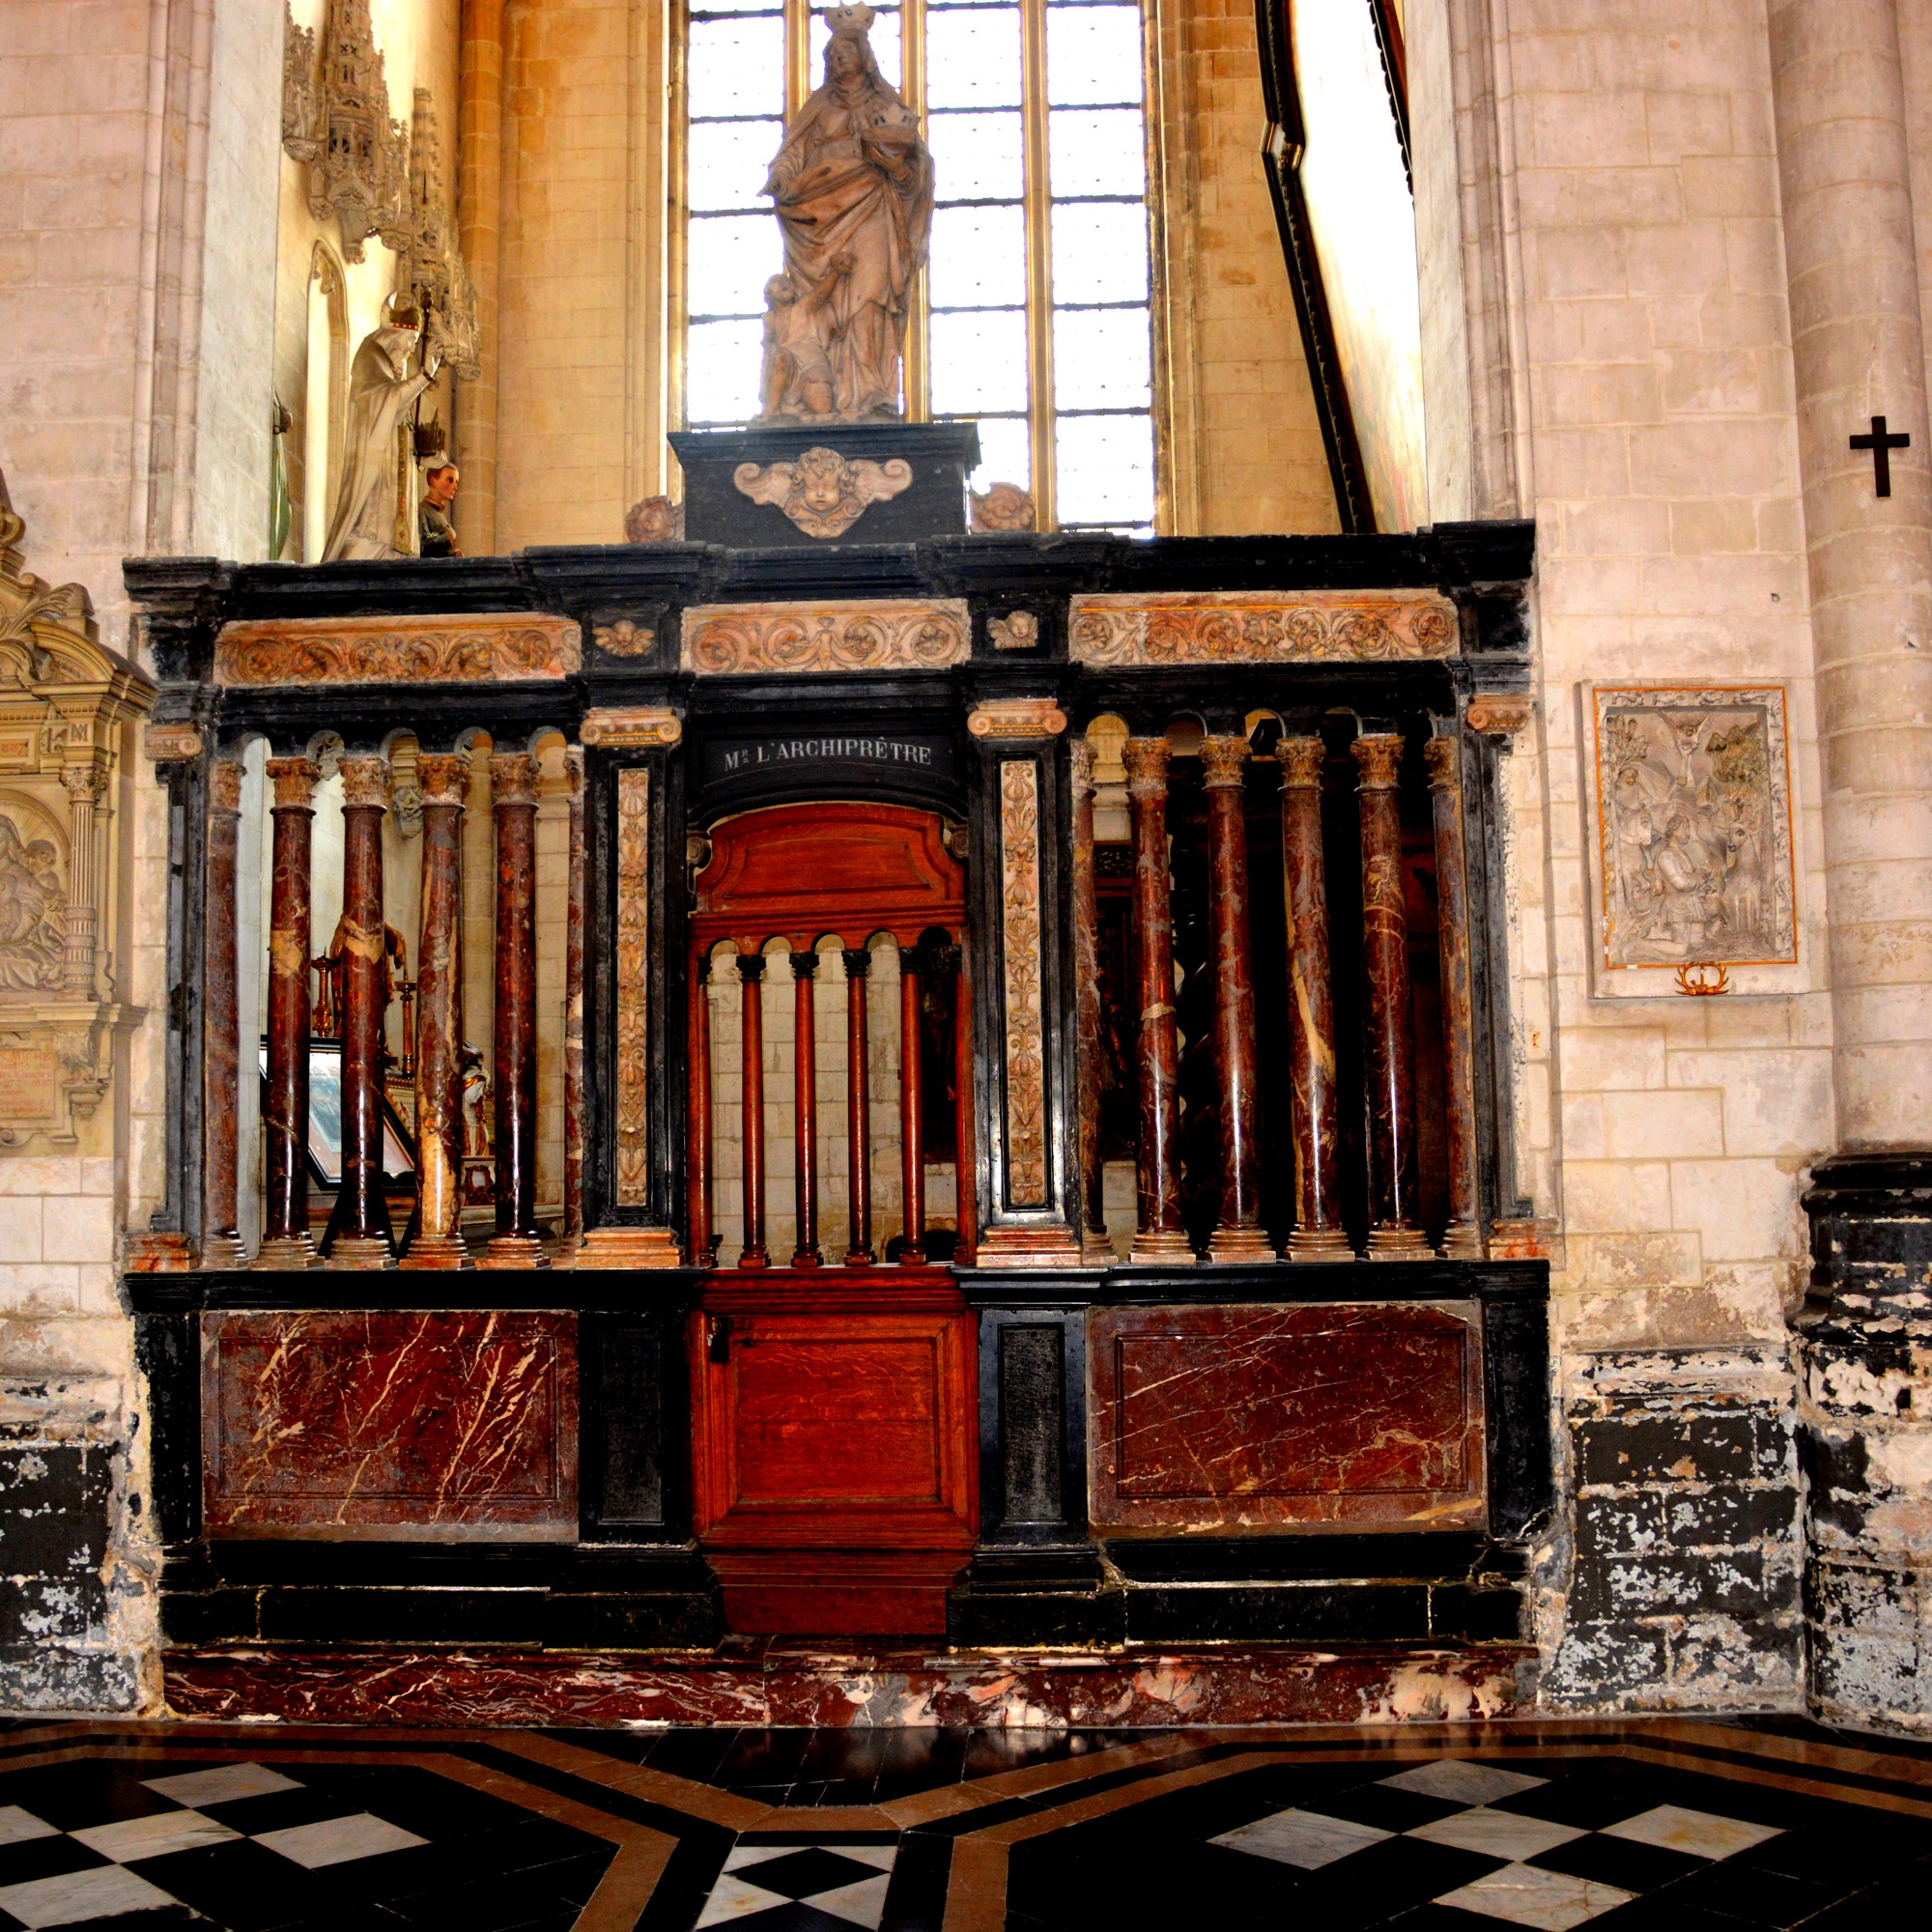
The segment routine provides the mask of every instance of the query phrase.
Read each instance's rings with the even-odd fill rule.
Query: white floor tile
[[[0,1907],[26,1927],[37,1928],[71,1924],[115,1914],[152,1909],[177,1903],[170,1894],[118,1864],[0,1888]]]
[[[1510,1865],[1440,1896],[1434,1902],[1547,1932],[1565,1932],[1630,1901],[1635,1894],[1603,1884],[1524,1865]]]
[[[254,1841],[311,1870],[425,1844],[428,1840],[370,1814],[363,1813],[253,1835]]]
[[[722,1923],[790,1902],[784,1895],[767,1890],[742,1879],[727,1874],[721,1877],[714,1887],[696,1922],[697,1929]],[[793,1850],[797,1847],[782,1847],[781,1851]]]
[[[1411,1830],[1405,1835],[1515,1861],[1528,1859],[1585,1834],[1579,1828],[1486,1808],[1472,1808]]]
[[[898,1848],[888,1845],[859,1845],[843,1843],[827,1843],[824,1848],[840,1856],[890,1873],[895,1862]]]
[[[124,1864],[237,1839],[242,1834],[231,1828],[191,1809],[171,1811],[76,1830],[69,1835],[101,1855]]]
[[[1308,1870],[1318,1869],[1394,1835],[1381,1828],[1292,1808],[1215,1836],[1211,1842]]]
[[[0,1806],[0,1847],[59,1834],[57,1829],[18,1805]]]
[[[1780,1834],[1780,1828],[1763,1826],[1666,1804],[1616,1824],[1603,1828],[1604,1835],[1623,1838],[1716,1861],[1725,1859]]]
[[[881,1923],[891,1877],[883,1875],[811,1895],[808,1901],[812,1908],[874,1932]]]
[[[191,1805],[222,1804],[272,1793],[302,1788],[298,1781],[258,1764],[237,1764],[212,1767],[204,1770],[142,1780],[149,1789],[183,1804]]]
[[[1470,1805],[1481,1805],[1548,1783],[1546,1778],[1502,1770],[1463,1760],[1441,1760],[1414,1767],[1378,1781],[1395,1788]]]

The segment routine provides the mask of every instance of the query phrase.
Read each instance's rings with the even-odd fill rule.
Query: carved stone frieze
[[[676,713],[664,707],[597,707],[585,712],[579,735],[585,746],[627,749],[675,745],[682,736],[682,722]]]
[[[1076,663],[1114,667],[1368,661],[1444,658],[1455,653],[1459,637],[1455,607],[1433,592],[1181,592],[1082,596],[1071,601],[1070,654]]]
[[[966,662],[970,654],[970,618],[963,600],[881,600],[876,602],[831,604],[765,604],[697,607],[686,612],[682,660],[685,669],[710,674],[810,673],[844,671],[929,670]]]
[[[581,667],[580,628],[570,620],[525,613],[466,616],[275,619],[227,624],[216,640],[216,681],[228,686],[264,687],[349,684],[444,684],[549,680],[574,674]]]
[[[969,733],[980,739],[1034,739],[1057,736],[1065,731],[1068,720],[1055,699],[1044,697],[985,700],[974,708],[968,719]]]
[[[617,912],[616,954],[615,1199],[619,1207],[645,1207],[649,1201],[648,1097],[649,770],[640,768],[619,772],[616,827]]]
[[[142,1012],[114,999],[121,973],[114,910],[121,903],[119,853],[103,805],[127,749],[129,729],[154,703],[155,688],[139,668],[99,643],[86,592],[76,584],[53,586],[25,570],[20,544],[25,532],[0,474],[0,1149],[74,1148],[111,1083],[116,1035],[137,1024]]]
[[[652,654],[656,646],[656,635],[653,628],[625,619],[607,625],[597,625],[592,628],[592,639],[598,649],[608,655],[627,659],[644,658]]]
[[[774,505],[806,535],[829,540],[842,536],[873,502],[888,500],[909,488],[914,476],[909,463],[895,458],[882,464],[867,459],[848,459],[833,449],[816,445],[792,461],[761,466],[750,462],[738,465],[732,473],[736,490],[756,503]]]
[[[1000,825],[1002,875],[1002,941],[1005,1020],[1007,1166],[1009,1204],[1015,1208],[1045,1207],[1048,1201],[1040,874],[1038,840],[1038,768],[1031,758],[1004,760],[1000,768]]]

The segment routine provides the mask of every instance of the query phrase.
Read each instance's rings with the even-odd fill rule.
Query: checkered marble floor
[[[729,1922],[743,1932],[825,1932],[834,1925],[880,1928],[897,1850],[895,1844],[871,1844],[843,1840],[802,1839],[797,1842],[740,1844],[729,1853],[696,1922],[698,1928]]]

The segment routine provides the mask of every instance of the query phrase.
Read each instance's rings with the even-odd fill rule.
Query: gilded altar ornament
[[[593,627],[592,639],[599,650],[610,656],[630,659],[646,658],[655,650],[656,637],[653,628],[627,620]]]
[[[644,497],[630,507],[625,520],[625,538],[636,545],[682,541],[685,534],[685,507],[665,495]]]
[[[570,620],[526,612],[431,618],[272,619],[228,624],[217,637],[214,657],[215,681],[227,687],[275,687],[336,684],[441,684],[553,680],[576,673],[581,668],[580,628]]]
[[[1004,761],[1000,768],[1002,884],[1002,943],[1006,1027],[1006,1098],[1008,1196],[1012,1208],[1045,1207],[1048,1199],[1038,837],[1038,767],[1029,758]]]
[[[1014,611],[1005,617],[988,621],[988,637],[996,650],[1031,650],[1039,643],[1039,622],[1037,616],[1027,611]]]
[[[1459,638],[1456,609],[1446,598],[1432,592],[1183,592],[1091,595],[1071,600],[1069,653],[1075,663],[1111,667],[1376,661],[1446,658],[1456,653]]]
[[[809,536],[832,540],[843,535],[873,502],[889,500],[908,488],[912,481],[911,466],[901,458],[880,463],[867,459],[849,460],[829,447],[812,447],[792,462],[777,462],[765,467],[748,462],[736,466],[732,476],[736,490],[756,503],[776,506],[794,526]]]
[[[833,671],[931,670],[966,662],[970,654],[970,617],[964,600],[907,600],[842,604],[763,604],[696,607],[686,612],[683,628],[682,668],[708,674],[810,674]]]
[[[880,72],[867,34],[876,15],[867,5],[846,5],[828,9],[823,82],[793,117],[761,192],[772,197],[784,242],[783,270],[767,284],[760,422],[852,422],[898,417],[903,342],[912,285],[926,259],[933,211],[933,162],[911,111]]]
[[[1694,962],[1677,967],[1675,976],[1677,988],[1680,993],[1690,996],[1711,996],[1726,994],[1732,990],[1724,965],[1706,962]]]
[[[1031,493],[1010,482],[993,482],[984,493],[969,493],[970,527],[973,532],[985,534],[1035,531],[1037,526],[1037,505]]]

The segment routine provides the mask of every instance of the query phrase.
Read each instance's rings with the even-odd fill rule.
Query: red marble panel
[[[627,1723],[816,1726],[1128,1727],[1327,1723],[1387,1725],[1501,1720],[1532,1710],[1534,1649],[1520,1644],[1301,1646],[1146,1648],[1070,1655],[1035,1651],[844,1650],[737,1640],[729,1654],[276,1649],[171,1650],[163,1659],[166,1705],[179,1718],[405,1724],[612,1726]]]
[[[577,1532],[577,1351],[574,1315],[560,1312],[256,1312],[210,1314],[203,1318],[204,1488],[207,1525],[212,1534],[353,1537],[574,1538]]]
[[[1218,1530],[1324,1524],[1350,1528],[1468,1526],[1484,1520],[1485,1477],[1480,1326],[1474,1304],[1387,1303],[1101,1309],[1093,1316],[1093,1520],[1110,1527]]]

